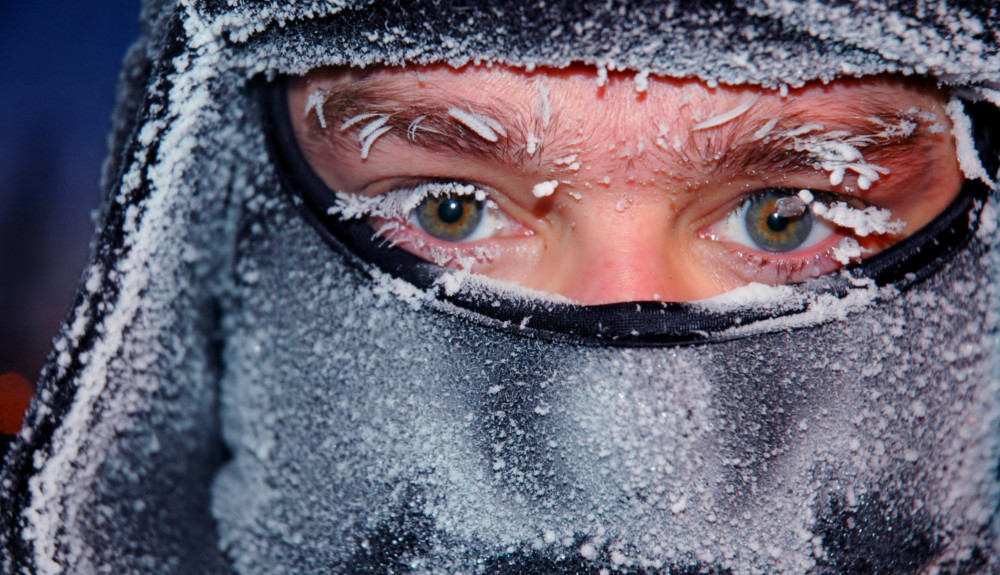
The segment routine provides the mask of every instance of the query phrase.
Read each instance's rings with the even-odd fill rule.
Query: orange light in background
[[[22,427],[24,415],[34,394],[34,387],[25,377],[15,372],[11,372],[0,375],[0,433],[11,435],[17,434]]]

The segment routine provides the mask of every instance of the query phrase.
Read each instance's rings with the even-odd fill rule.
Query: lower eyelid
[[[844,265],[834,260],[831,252],[846,237],[853,237],[836,232],[820,243],[802,252],[777,253],[754,250],[725,242],[721,243],[729,253],[732,268],[744,281],[774,284],[794,283],[833,272]]]

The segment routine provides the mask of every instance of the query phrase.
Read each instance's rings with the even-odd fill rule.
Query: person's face
[[[811,85],[788,93],[754,88],[709,87],[699,82],[613,74],[602,81],[593,68],[524,72],[501,68],[436,69],[318,70],[290,84],[290,110],[304,155],[328,186],[366,214],[378,233],[398,246],[430,261],[592,304],[643,300],[688,301],[711,297],[754,282],[773,284],[792,283],[825,274],[876,252],[923,227],[956,197],[962,183],[942,94],[923,85],[890,77]]]

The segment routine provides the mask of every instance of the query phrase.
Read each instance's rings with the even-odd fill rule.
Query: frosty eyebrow
[[[324,98],[323,104],[307,108],[308,137],[328,141],[338,146],[349,145],[354,138],[344,137],[348,128],[359,127],[363,130],[373,122],[378,122],[377,130],[370,135],[404,138],[431,152],[457,153],[472,158],[500,162],[511,165],[522,165],[527,158],[528,128],[516,119],[526,117],[504,102],[476,103],[443,97],[432,100],[401,93],[382,84],[370,85],[364,80],[350,84],[320,91]],[[362,138],[364,144],[371,145],[371,141]]]
[[[860,102],[849,112],[833,116],[806,112],[783,112],[771,116],[748,113],[726,131],[692,131],[676,149],[659,147],[657,152],[672,155],[672,160],[693,170],[721,170],[740,173],[810,168],[828,170],[831,185],[839,185],[846,172],[859,175],[859,187],[864,189],[882,173],[880,163],[891,163],[896,169],[917,172],[925,168],[940,125],[925,126],[919,114],[894,110],[883,102],[873,99]],[[830,155],[817,152],[817,147],[838,157],[839,166],[830,165]]]
[[[360,140],[363,160],[377,137],[407,139],[426,151],[456,154],[475,160],[498,162],[520,169],[543,160],[534,153],[535,134],[543,134],[549,160],[582,150],[568,145],[572,140],[579,144],[578,134],[568,134],[559,124],[556,112],[546,128],[532,110],[518,110],[511,103],[495,99],[472,103],[437,92],[427,96],[378,79],[362,78],[316,92],[324,97],[321,104],[311,98],[306,111],[309,138],[356,150]],[[725,173],[817,169],[822,160],[814,151],[795,146],[795,131],[808,124],[820,126],[815,132],[863,141],[864,162],[855,169],[864,185],[878,178],[877,163],[890,161],[899,169],[917,169],[926,164],[926,153],[932,146],[931,132],[911,114],[896,110],[883,98],[860,98],[848,112],[832,116],[820,112],[781,110],[769,115],[753,108],[723,126],[687,131],[684,140],[665,145],[659,132],[642,134],[659,145],[648,149],[673,165],[690,168],[694,172],[716,171]],[[916,128],[877,138],[872,135],[908,121]],[[838,185],[846,170],[831,175],[831,185]],[[360,134],[346,135],[347,128],[359,128]]]

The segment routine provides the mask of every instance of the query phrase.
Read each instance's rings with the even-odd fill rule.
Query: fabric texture
[[[93,258],[43,376],[38,397],[3,464],[0,491],[2,573],[999,573],[1000,436],[997,265],[997,108],[1000,104],[1000,13],[992,3],[839,1],[627,2],[295,2],[154,0],[143,3],[143,34],[125,58]],[[780,89],[818,80],[896,73],[932,76],[956,95],[952,118],[963,172],[982,191],[957,220],[966,232],[903,285],[845,274],[837,291],[785,286],[756,301],[692,304],[700,313],[747,319],[722,324],[704,341],[659,341],[644,347],[613,344],[542,326],[514,325],[387,274],[314,225],[275,157],[261,94],[267,82],[327,65],[371,66],[431,63],[562,67],[570,64]],[[523,299],[470,282],[462,291],[467,300]],[[798,306],[764,314],[778,293]]]

